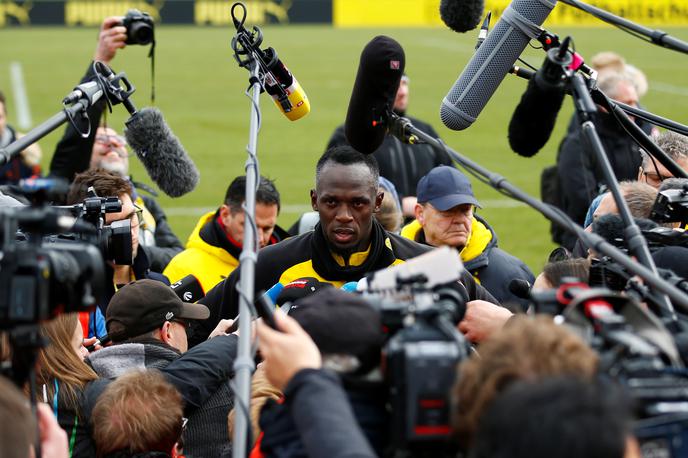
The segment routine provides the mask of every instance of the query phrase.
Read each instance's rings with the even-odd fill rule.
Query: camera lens
[[[129,31],[129,36],[131,41],[138,44],[142,45],[146,45],[152,42],[154,35],[153,28],[145,22],[141,21],[136,21],[131,24]]]

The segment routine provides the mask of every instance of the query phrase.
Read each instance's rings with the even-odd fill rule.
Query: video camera
[[[105,225],[105,214],[122,212],[122,205],[117,197],[98,197],[93,187],[88,187],[88,195],[82,203],[70,206],[58,207],[69,211],[73,216],[89,223],[96,229],[96,235],[94,242],[99,248],[104,260],[120,265],[131,265],[133,261],[132,252],[131,221],[127,219],[113,222],[109,225]]]
[[[619,383],[634,402],[635,412],[638,419],[634,426],[634,433],[639,440],[643,456],[685,457],[688,437],[688,374],[682,362],[675,340],[659,319],[631,297],[605,288],[592,288],[576,279],[564,279],[560,287],[552,291],[531,293],[537,312],[559,316],[559,320],[584,338],[600,354],[599,371]]]
[[[427,454],[445,448],[450,431],[450,391],[455,382],[457,364],[468,357],[470,346],[456,328],[465,311],[466,298],[448,285],[459,280],[462,265],[459,255],[454,249],[443,247],[413,259],[407,263],[370,274],[366,279],[364,298],[380,311],[383,326],[389,337],[383,351],[385,377],[389,385],[389,403],[391,407],[391,440],[395,450],[422,451]]]
[[[667,189],[659,192],[651,211],[650,218],[655,221],[660,222],[680,222],[684,227],[688,220],[688,189],[684,187],[677,189]]]
[[[56,232],[77,231],[83,235],[94,234],[94,229],[49,207],[33,208],[22,208],[14,207],[0,212],[2,224],[2,243],[0,250],[0,329],[10,329],[22,325],[34,324],[53,317],[60,313],[87,310],[103,298],[105,276],[104,263],[99,250],[91,244],[56,240],[48,241],[44,237]],[[23,232],[18,232],[20,226]]]

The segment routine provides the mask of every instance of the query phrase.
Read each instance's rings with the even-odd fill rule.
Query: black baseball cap
[[[106,311],[106,325],[109,335],[114,342],[120,342],[146,333],[158,328],[167,321],[172,321],[176,319],[193,320],[203,320],[209,317],[209,310],[205,305],[183,302],[170,286],[156,280],[143,279],[127,284],[116,292],[110,301]]]
[[[480,205],[473,193],[471,184],[467,177],[454,167],[446,166],[439,166],[434,168],[427,174],[419,180],[417,187],[417,199],[418,203],[429,203],[438,210],[445,211],[462,204],[471,204],[480,207]]]
[[[363,373],[380,363],[380,354],[384,338],[380,314],[365,300],[357,294],[347,292],[337,288],[324,288],[314,293],[296,301],[290,310],[289,315],[293,317],[311,337],[321,352],[325,354],[330,353],[348,354],[359,357],[362,365]]]

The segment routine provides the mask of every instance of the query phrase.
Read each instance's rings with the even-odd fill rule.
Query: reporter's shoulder
[[[425,245],[419,243],[396,234],[387,232],[387,236],[391,243],[393,251],[398,259],[410,259],[432,250],[432,247]]]

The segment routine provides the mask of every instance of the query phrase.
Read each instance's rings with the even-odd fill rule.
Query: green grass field
[[[450,146],[538,197],[540,169],[555,162],[556,148],[572,111],[571,100],[566,101],[550,143],[535,158],[522,158],[510,151],[506,135],[511,115],[525,87],[525,82],[508,76],[474,125],[463,132],[453,132],[443,127],[438,117],[439,104],[471,56],[476,34],[457,34],[445,29],[337,29],[327,26],[264,27],[265,45],[273,46],[304,87],[310,99],[313,111],[305,118],[293,123],[282,116],[265,95],[261,99],[263,118],[258,147],[262,173],[276,180],[285,207],[278,222],[286,228],[309,206],[308,191],[313,186],[314,166],[334,128],[344,120],[361,49],[375,34],[387,34],[398,40],[406,50],[407,72],[411,79],[411,99],[409,113],[432,123]],[[160,198],[178,235],[184,241],[195,224],[202,208],[217,207],[231,178],[243,173],[249,121],[249,102],[244,94],[249,74],[234,63],[229,44],[233,30],[226,28],[167,27],[157,29],[156,83],[157,104],[201,170],[202,181],[195,192],[178,199]],[[10,123],[15,121],[9,77],[9,63],[16,60],[22,64],[34,123],[38,124],[60,110],[60,102],[82,76],[96,46],[96,29],[38,28],[0,30],[0,87],[9,95]],[[578,52],[588,57],[604,49],[618,52],[647,73],[651,89],[642,102],[651,111],[688,124],[688,57],[647,44],[617,30],[605,28],[549,29],[561,36],[573,35]],[[488,205],[481,211],[499,233],[501,246],[526,262],[535,272],[540,270],[551,247],[547,221],[535,211],[514,203],[478,182],[475,187],[478,198]],[[150,104],[150,65],[145,47],[130,47],[120,52],[112,67],[125,71],[138,89],[133,99],[139,108]],[[46,168],[61,130],[41,140]],[[124,109],[117,106],[108,123],[120,131],[127,116]],[[538,67],[545,56],[540,50],[528,48],[522,56]],[[138,161],[131,160],[135,178],[151,183]],[[688,28],[667,30],[679,38],[688,39]]]

